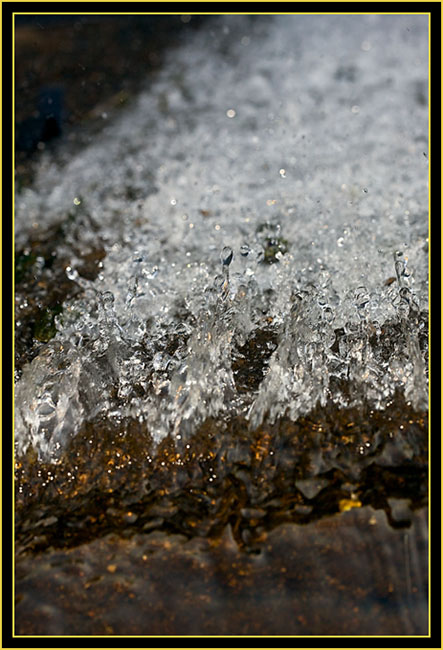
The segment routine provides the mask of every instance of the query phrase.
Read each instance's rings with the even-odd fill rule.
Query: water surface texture
[[[43,155],[32,185],[21,189],[16,198],[16,339],[15,432],[17,483],[17,625],[21,634],[427,634],[427,537],[426,528],[428,361],[428,41],[426,16],[291,16],[217,16],[169,51],[162,66],[139,95],[95,133],[87,132]],[[64,600],[63,589],[88,593],[87,599]],[[178,585],[189,582],[188,595],[171,597]]]

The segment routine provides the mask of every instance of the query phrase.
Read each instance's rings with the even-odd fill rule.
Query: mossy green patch
[[[25,278],[27,274],[33,266],[36,261],[37,257],[35,253],[31,252],[23,252],[16,255],[15,260],[15,283],[18,284],[22,282]]]
[[[41,310],[35,322],[33,330],[33,335],[38,341],[46,343],[54,337],[56,333],[55,316],[63,312],[61,304],[57,304],[54,306],[45,308]]]
[[[279,252],[283,255],[288,252],[289,246],[288,240],[281,236],[281,228],[279,223],[266,222],[259,225],[256,230],[257,236],[264,249],[264,256],[261,263],[269,264],[273,264],[279,261]]]
[[[268,238],[265,240],[264,251],[264,263],[271,264],[278,262],[278,253],[281,253],[283,256],[288,250],[288,242],[285,238],[281,237],[275,238]]]

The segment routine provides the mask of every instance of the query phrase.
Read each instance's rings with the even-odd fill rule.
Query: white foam
[[[169,432],[182,436],[207,417],[248,413],[253,425],[286,413],[294,418],[328,399],[350,404],[331,382],[333,376],[355,384],[354,402],[368,397],[380,408],[400,389],[417,407],[426,404],[426,357],[418,342],[419,312],[427,309],[428,168],[427,157],[428,112],[416,93],[427,90],[427,16],[277,16],[254,20],[238,16],[215,17],[211,24],[170,53],[156,80],[82,151],[73,154],[68,145],[53,159],[45,153],[34,185],[16,198],[16,243],[21,247],[32,230],[43,231],[76,209],[89,213],[99,232],[76,234],[87,246],[93,236],[104,242],[106,257],[99,277],[82,297],[66,305],[51,356],[40,355],[27,367],[16,387],[16,440],[19,453],[32,443],[44,457],[87,419],[104,412],[144,419],[158,440]],[[269,371],[256,394],[237,395],[231,365],[231,352],[265,324],[265,317],[277,328],[279,345],[270,358]],[[399,297],[399,284],[383,285],[394,272],[394,251],[402,251],[412,272],[404,288],[412,293]],[[276,265],[258,264],[266,243],[266,225],[285,247]],[[368,342],[374,332],[380,342],[384,323],[397,325],[386,352]],[[42,396],[50,394],[55,406],[51,425],[39,409]],[[220,251],[229,245],[235,255],[228,269],[220,263]],[[75,347],[75,360],[56,370],[66,353],[65,344]],[[339,353],[330,351],[338,328],[346,328]],[[108,312],[98,297],[109,290],[116,299]],[[178,349],[168,353],[167,340],[179,339]],[[253,250],[245,257],[239,253],[245,243]]]

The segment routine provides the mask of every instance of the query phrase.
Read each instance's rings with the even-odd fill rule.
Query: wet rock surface
[[[427,505],[427,418],[398,401],[385,411],[320,409],[295,423],[284,419],[251,432],[242,419],[222,424],[210,420],[184,444],[168,439],[155,446],[146,429],[137,422],[92,422],[73,438],[58,464],[38,462],[33,452],[16,462],[17,547],[20,554],[52,547],[70,547],[122,527],[134,532],[155,526],[167,531],[187,535],[216,535],[231,521],[239,548],[253,551],[255,536],[286,521],[304,523],[351,508],[366,505],[384,509],[392,527],[407,525],[408,521],[393,514],[389,499],[409,498],[411,510]],[[251,523],[242,511],[259,507],[261,515]],[[135,516],[126,520],[128,510]]]
[[[427,419],[399,400],[383,413],[368,410],[332,411],[323,408],[296,423],[284,420],[251,433],[242,421],[226,423],[208,422],[187,444],[180,445],[169,439],[153,449],[149,434],[137,423],[95,422],[76,436],[59,464],[40,464],[31,453],[16,464],[16,617],[18,634],[75,634],[80,624],[84,634],[252,634],[373,634],[375,624],[378,634],[425,634],[427,630],[427,546],[426,525],[427,483]]]
[[[427,634],[426,511],[418,511],[407,531],[392,529],[386,521],[385,513],[368,506],[305,525],[285,524],[264,535],[259,554],[240,553],[230,523],[215,540],[156,532],[138,533],[128,538],[111,534],[65,551],[53,550],[36,558],[24,558],[17,566],[17,632],[21,634],[186,635],[345,635],[349,634],[380,635]]]

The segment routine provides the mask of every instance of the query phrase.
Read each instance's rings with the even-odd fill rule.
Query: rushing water
[[[369,16],[219,16],[170,51],[163,67],[136,99],[96,134],[78,132],[77,141],[43,154],[36,179],[16,196],[16,383],[15,387],[17,628],[21,634],[74,633],[195,634],[425,633],[427,628],[426,501],[427,486],[428,316],[428,205],[427,16]],[[183,584],[188,585],[186,600],[179,598]],[[65,588],[76,596],[66,601]]]
[[[55,254],[65,260],[66,277],[81,289],[56,318],[57,334],[25,368],[16,386],[16,442],[19,455],[31,444],[44,459],[54,458],[83,423],[100,415],[143,420],[157,441],[169,434],[185,438],[207,417],[245,416],[253,428],[287,414],[293,421],[320,403],[348,406],[368,400],[379,410],[399,392],[417,408],[425,408],[427,397],[427,110],[426,106],[427,48],[425,16],[281,16],[251,22],[245,17],[215,18],[211,27],[174,51],[156,80],[121,117],[79,152],[44,158],[35,185],[16,198],[16,245],[26,246],[27,239],[61,221],[65,234]],[[263,332],[271,332],[263,362],[263,379],[251,389],[239,390],[233,365],[247,342]],[[80,256],[101,248],[105,253],[94,280],[82,277]]]

